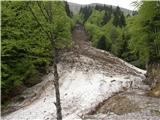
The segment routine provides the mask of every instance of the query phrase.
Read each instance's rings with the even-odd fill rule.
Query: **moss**
[[[151,64],[153,65],[149,65],[147,69],[147,80],[146,78],[147,83],[153,87],[156,85],[154,84],[160,83],[160,65],[158,64]]]
[[[155,97],[159,97],[160,99],[160,83],[158,84],[154,87],[150,90],[152,91],[149,91],[149,96]]]

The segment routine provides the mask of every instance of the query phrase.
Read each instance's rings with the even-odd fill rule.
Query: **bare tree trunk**
[[[55,47],[54,54],[54,59],[53,63],[54,69],[54,79],[55,77],[54,83],[55,89],[56,99],[56,103],[55,103],[57,111],[57,120],[62,120],[62,118],[61,105],[60,98],[59,83],[59,77],[57,69],[57,64],[58,60],[57,62],[58,55],[58,51]]]
[[[30,6],[30,1],[29,4],[27,4],[32,14],[36,21],[40,26],[43,31],[44,32],[45,32],[49,39],[51,43],[52,47],[53,60],[54,74],[54,80],[55,78],[54,83],[55,88],[56,100],[56,104],[55,102],[57,113],[57,120],[62,120],[61,104],[60,99],[59,83],[59,77],[57,69],[58,57],[58,50],[55,45],[55,41],[56,43],[54,34],[51,30],[51,32],[47,32],[42,25],[38,19],[38,18],[35,14]],[[47,7],[45,7],[45,6],[42,1],[43,8],[45,9],[46,15],[44,12],[42,8],[40,3],[38,2],[37,1],[38,6],[40,9],[45,19],[52,25],[53,23],[52,5],[52,1],[49,1]]]
[[[58,61],[57,58],[58,60],[58,50],[55,45],[55,37],[52,31],[50,34],[51,36],[50,42],[51,40],[52,47],[54,51],[53,50],[54,54],[53,53],[54,57],[53,60],[54,74],[54,84],[55,88],[56,100],[56,104],[55,102],[57,113],[57,120],[62,120],[61,104],[60,99],[59,83],[59,77],[57,69],[57,65]],[[53,20],[53,16],[52,11],[53,13],[52,8],[52,2],[47,2],[49,3],[48,6],[48,10],[49,8],[48,13],[49,17],[49,21],[52,25]]]

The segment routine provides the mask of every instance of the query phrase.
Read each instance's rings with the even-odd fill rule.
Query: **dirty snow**
[[[137,71],[138,72],[140,72],[142,74],[146,74],[146,70],[143,70],[131,64],[130,64],[123,60],[119,58],[116,58],[116,60],[120,61],[120,62],[129,67]],[[115,58],[113,55],[108,52],[104,50],[95,49],[97,50],[97,51],[108,54],[110,58]]]
[[[64,120],[76,120],[81,119],[85,113],[89,112],[92,109],[99,103],[106,99],[115,93],[120,91],[125,87],[130,87],[130,83],[131,81],[135,81],[140,82],[142,79],[139,77],[135,77],[131,75],[122,76],[118,75],[113,76],[110,77],[105,75],[102,71],[98,71],[90,70],[89,71],[77,70],[75,66],[71,70],[66,70],[62,67],[64,66],[59,65],[59,69],[61,69],[60,74],[61,74],[60,81],[61,88],[60,86],[61,99],[63,116]],[[2,117],[3,120],[51,120],[56,119],[56,113],[55,115],[56,109],[54,103],[55,101],[54,88],[53,84],[50,84],[45,90],[44,92],[39,99],[35,101],[28,106]],[[52,80],[54,75],[50,74],[49,73],[48,78],[48,79]]]

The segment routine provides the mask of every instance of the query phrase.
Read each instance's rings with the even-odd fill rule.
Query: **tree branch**
[[[37,1],[38,6],[40,9],[45,19],[48,21],[48,19],[43,10],[39,1]]]
[[[43,5],[43,1],[42,3],[43,7],[46,12],[48,17],[49,17],[49,14],[44,4]]]
[[[28,5],[28,6],[30,10],[30,11],[38,24],[39,24],[41,28],[46,34],[49,39],[50,39],[50,34],[46,31],[45,30],[41,24],[36,16],[33,11],[29,4]]]

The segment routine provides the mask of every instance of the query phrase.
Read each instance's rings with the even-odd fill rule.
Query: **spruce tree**
[[[106,50],[106,40],[105,36],[102,36],[98,42],[97,47],[98,48],[104,50]]]

